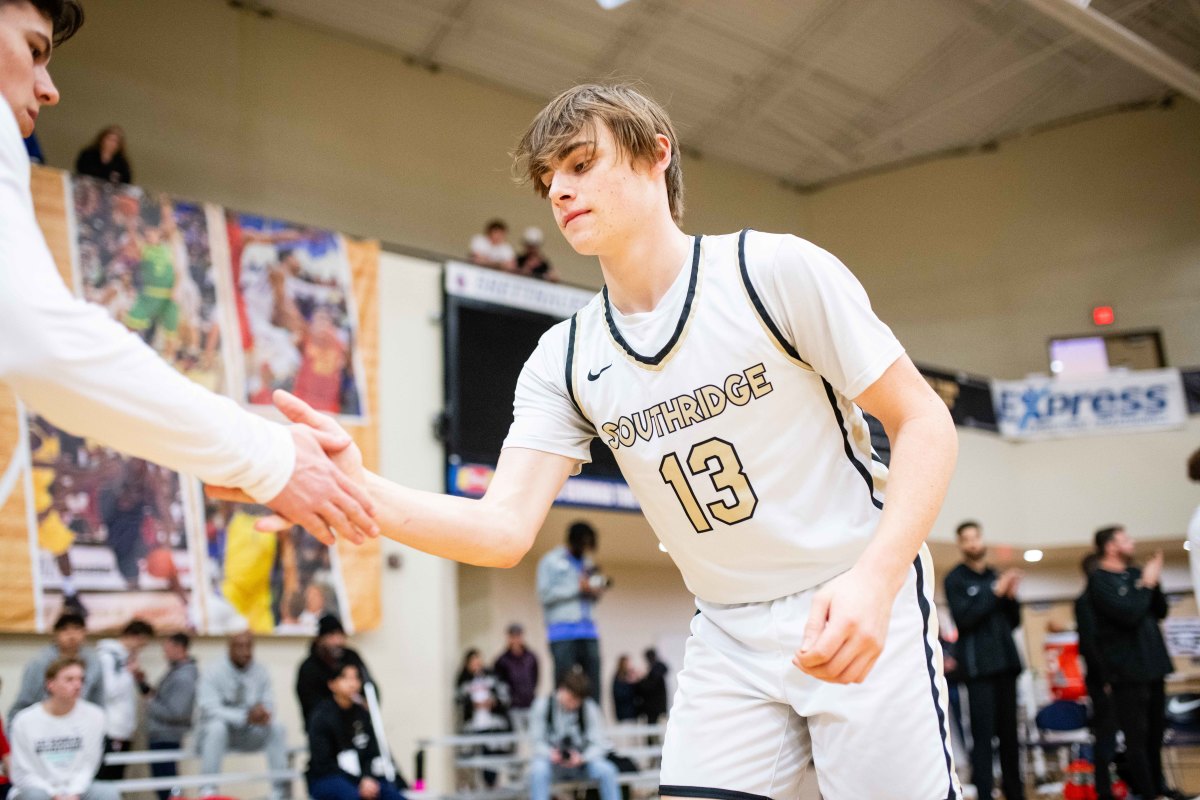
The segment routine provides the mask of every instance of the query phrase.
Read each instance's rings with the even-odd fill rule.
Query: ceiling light
[[[612,10],[624,4],[630,0],[597,0],[598,4],[605,10]]]
[[[1184,544],[1183,542],[1183,547],[1185,551],[1189,551],[1192,549],[1191,544],[1191,542],[1185,540]]]
[[[661,542],[658,544],[658,548],[661,552],[666,553],[668,552],[666,546],[662,543]]]
[[[1041,561],[1044,555],[1043,551],[1039,549],[1029,549],[1024,552],[1024,559],[1026,562],[1035,563]]]

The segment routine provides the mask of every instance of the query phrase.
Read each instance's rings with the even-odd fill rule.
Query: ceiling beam
[[[417,61],[427,66],[433,66],[437,64],[441,49],[447,38],[459,27],[464,24],[464,19],[473,0],[459,0],[447,17],[429,38],[416,57]]]
[[[1200,75],[1137,34],[1110,18],[1090,8],[1084,0],[1024,0],[1027,4],[1056,20],[1072,31],[1149,75],[1195,100],[1200,101]]]

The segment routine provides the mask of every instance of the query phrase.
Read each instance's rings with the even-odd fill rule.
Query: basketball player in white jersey
[[[876,317],[860,284],[835,257],[798,237],[752,232],[696,237],[681,232],[682,182],[677,138],[666,114],[652,101],[626,87],[580,86],[561,95],[539,114],[517,149],[519,168],[550,201],[558,228],[579,253],[598,256],[606,287],[586,307],[545,333],[518,381],[513,423],[488,494],[478,501],[419,493],[367,475],[384,534],[429,552],[469,563],[510,567],[529,549],[559,488],[589,457],[589,442],[597,435],[611,449],[648,519],[698,600],[664,745],[660,792],[665,798],[794,798],[813,771],[825,800],[954,800],[961,796],[952,763],[929,556],[923,544],[942,501],[956,456],[956,435],[944,403],[930,390],[886,325]],[[881,420],[892,442],[892,473],[873,458],[863,409]],[[291,418],[334,429],[293,399],[283,396],[281,406]]]

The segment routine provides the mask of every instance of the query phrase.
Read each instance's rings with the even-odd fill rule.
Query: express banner
[[[1183,425],[1187,414],[1187,406],[1179,370],[1165,369],[1103,374],[1099,376],[1065,380],[1038,376],[1016,381],[993,381],[995,411],[1001,435],[1008,439],[1025,440],[1172,429]]]

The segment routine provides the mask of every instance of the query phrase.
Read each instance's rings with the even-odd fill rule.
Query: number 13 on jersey
[[[684,471],[684,466],[676,453],[667,453],[661,461],[659,471],[664,481],[671,487],[693,527],[699,533],[711,531],[713,527],[709,517],[728,525],[736,524],[752,517],[757,506],[758,498],[745,473],[740,460],[732,443],[714,437],[696,444],[690,450],[686,459],[687,470],[694,479],[707,474],[714,489],[722,494],[720,499],[702,506]]]

